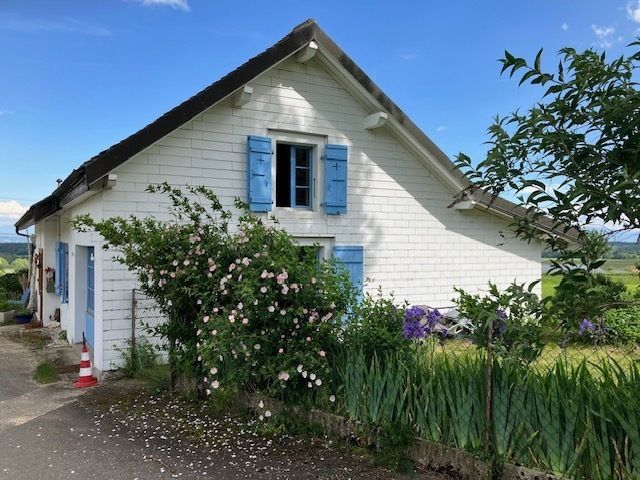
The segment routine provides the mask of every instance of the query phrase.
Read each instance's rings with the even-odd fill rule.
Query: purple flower
[[[587,331],[592,332],[595,330],[595,325],[586,318],[584,319],[583,319],[579,327],[579,331],[578,332],[580,336],[584,335]]]
[[[439,323],[443,316],[437,309],[429,310],[429,311],[426,317],[426,324],[425,328],[429,333],[433,332],[437,324]]]
[[[419,320],[409,320],[405,322],[403,328],[403,336],[407,339],[417,339],[425,337],[425,328],[421,324]]]
[[[426,311],[422,308],[418,306],[412,306],[405,311],[405,322],[418,322],[426,315]]]

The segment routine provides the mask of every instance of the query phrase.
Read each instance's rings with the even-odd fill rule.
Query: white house
[[[308,20],[267,50],[121,142],[95,156],[73,171],[50,196],[33,205],[16,224],[16,231],[35,225],[36,249],[41,254],[40,263],[56,270],[57,286],[55,293],[43,288],[38,293],[38,314],[46,323],[59,308],[61,322],[71,342],[80,342],[85,331],[97,371],[110,370],[121,358],[117,350],[131,335],[131,291],[137,285],[132,275],[103,249],[100,235],[73,231],[67,221],[75,215],[89,213],[96,218],[129,215],[167,217],[166,204],[144,190],[148,184],[166,182],[178,186],[202,184],[213,188],[226,206],[231,207],[236,196],[246,199],[255,211],[276,215],[284,228],[303,243],[320,243],[325,256],[336,255],[346,261],[354,278],[371,278],[368,289],[382,288],[409,302],[439,307],[450,305],[455,285],[475,292],[486,287],[489,280],[504,286],[515,280],[528,283],[541,277],[541,243],[504,238],[501,234],[522,211],[505,199],[492,200],[482,193],[460,198],[458,194],[470,184],[439,149],[314,22]]]

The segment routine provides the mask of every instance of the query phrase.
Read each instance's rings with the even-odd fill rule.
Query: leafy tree
[[[29,266],[29,260],[25,258],[16,258],[11,264],[11,268],[16,272],[27,270]]]
[[[516,234],[522,238],[541,237],[552,250],[566,251],[567,244],[551,234],[542,235],[534,225],[543,216],[550,216],[557,230],[564,231],[574,228],[583,233],[585,224],[613,224],[612,233],[640,228],[640,93],[634,75],[640,64],[640,40],[629,45],[635,50],[630,56],[621,56],[612,60],[592,49],[580,53],[572,48],[564,48],[559,53],[560,61],[554,73],[542,69],[542,49],[536,56],[532,64],[507,52],[502,60],[502,72],[508,71],[510,76],[519,75],[521,83],[541,88],[541,99],[525,112],[517,111],[505,117],[498,117],[488,130],[490,147],[485,159],[475,166],[465,154],[459,154],[456,163],[474,182],[465,192],[471,194],[479,188],[494,196],[507,192],[515,193],[521,206],[527,209],[527,216],[515,224]]]

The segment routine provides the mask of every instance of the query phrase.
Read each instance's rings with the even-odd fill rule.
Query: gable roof
[[[306,46],[314,40],[348,72],[419,144],[432,154],[436,162],[454,177],[465,188],[472,187],[471,182],[451,161],[372,80],[319,26],[312,18],[296,27],[287,35],[271,47],[161,116],[140,130],[88,160],[70,174],[51,195],[33,205],[16,223],[16,231],[33,224],[52,214],[77,197],[114,169],[204,111],[225,98],[261,74]],[[523,218],[528,211],[501,197],[495,197],[481,190],[474,190],[473,197],[477,202],[498,213],[516,218]],[[558,229],[550,219],[544,218],[538,222],[540,228],[551,231],[575,241],[576,233]]]

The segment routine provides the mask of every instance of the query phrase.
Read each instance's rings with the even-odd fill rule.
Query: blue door
[[[87,247],[87,278],[86,321],[85,334],[87,343],[93,347],[94,343],[94,332],[95,328],[94,319],[94,247]]]

